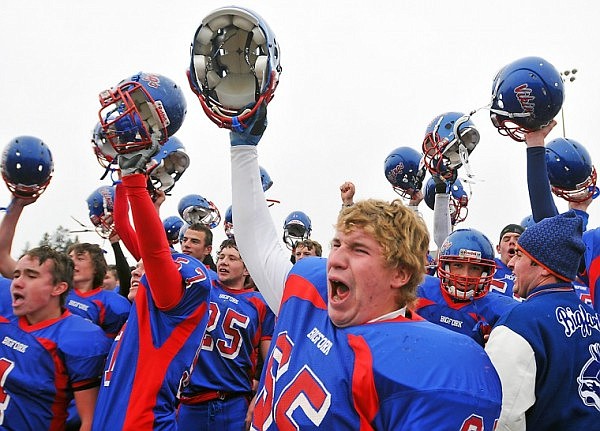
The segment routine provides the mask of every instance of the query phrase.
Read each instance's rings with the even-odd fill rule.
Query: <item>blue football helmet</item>
[[[8,188],[13,195],[17,197],[26,198],[38,197],[45,191],[50,182],[53,172],[53,159],[49,148],[41,139],[31,136],[20,136],[11,140],[3,150],[0,169],[4,180]]]
[[[452,180],[456,178],[456,171],[464,164],[468,162],[468,157],[480,141],[479,133],[469,116],[459,112],[446,112],[434,118],[427,127],[425,137],[422,144],[423,162],[431,174],[439,176],[447,180]]]
[[[535,222],[532,215],[528,215],[521,220],[520,225],[524,228],[526,229],[534,225],[535,223]]]
[[[224,219],[224,228],[226,236],[230,239],[234,237],[234,229],[232,215],[232,206],[230,205],[226,211]]]
[[[428,252],[427,255],[426,271],[425,271],[427,275],[434,276],[435,276],[437,268],[437,262],[436,260],[430,252]]]
[[[421,155],[415,150],[409,147],[400,147],[393,150],[386,158],[384,162],[384,171],[386,178],[393,188],[395,192],[405,199],[411,199],[415,192],[421,189],[423,180],[425,175],[425,168],[421,164]]]
[[[273,182],[267,171],[261,166],[259,166],[261,179],[262,187],[264,192],[266,192],[273,184]]]
[[[285,218],[283,229],[284,227],[283,241],[291,251],[299,241],[305,240],[310,238],[312,227],[310,218],[303,212],[299,211],[294,211]]]
[[[467,206],[469,201],[469,197],[460,180],[456,179],[450,186],[450,194],[449,203],[450,217],[452,226],[457,224],[466,220],[468,214],[468,210]],[[431,176],[427,182],[425,188],[424,199],[427,205],[430,209],[434,210],[435,206],[435,180]]]
[[[188,224],[200,223],[205,225],[212,229],[216,227],[221,222],[221,217],[218,209],[212,202],[197,194],[191,194],[181,198],[181,199],[178,205],[178,212],[182,219]]]
[[[89,219],[95,227],[96,232],[103,238],[108,239],[114,232],[114,222],[112,214],[114,210],[115,190],[115,186],[101,186],[91,193],[86,200],[89,213]]]
[[[176,216],[171,216],[163,219],[163,226],[168,240],[171,245],[175,244],[179,242],[179,237],[180,231],[184,224],[184,221],[180,217]]]
[[[167,193],[172,190],[176,183],[180,178],[189,166],[190,160],[181,141],[176,137],[170,137],[160,149],[158,153],[152,157],[147,172],[154,188],[161,190]]]
[[[115,160],[118,154],[107,140],[104,131],[100,122],[98,122],[94,128],[91,141],[93,150],[96,157],[98,161],[103,168],[108,168]]]
[[[564,100],[564,88],[563,81],[559,73],[552,64],[539,57],[525,57],[508,64],[499,71],[493,81],[490,117],[493,124],[502,135],[508,136],[517,141],[525,141],[525,136],[528,132],[538,130],[550,123],[560,110]]]
[[[260,105],[269,103],[273,97],[282,69],[280,63],[280,51],[274,34],[264,19],[251,10],[235,6],[218,8],[205,17],[195,32],[191,47],[191,58],[189,70],[189,81],[191,89],[198,97],[205,114],[219,127],[236,128],[254,115]]]
[[[187,106],[182,90],[176,83],[164,76],[157,74],[140,72],[122,81],[115,87],[100,93],[99,97],[101,105],[99,113],[100,121],[107,140],[113,147],[117,153],[128,153],[145,149],[151,146],[153,139],[160,144],[166,143],[167,139],[179,130],[185,117]]]
[[[482,233],[474,229],[460,229],[453,232],[446,238],[439,251],[438,260],[438,277],[440,278],[442,287],[454,298],[460,300],[476,299],[485,295],[489,290],[490,284],[496,269],[494,248],[489,239]],[[461,275],[452,272],[452,265],[458,263],[471,263],[481,266],[483,270],[480,276],[476,277]]]
[[[183,239],[186,232],[190,226],[189,224],[184,221],[183,225],[182,226],[179,231],[178,237],[179,243],[183,243]]]
[[[551,186],[552,192],[557,196],[571,202],[583,202],[596,194],[596,185],[597,175],[590,156],[588,152],[583,145],[574,140],[560,137],[551,141],[546,145],[546,161],[548,176]]]

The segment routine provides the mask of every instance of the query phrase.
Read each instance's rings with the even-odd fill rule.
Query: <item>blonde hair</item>
[[[416,288],[423,280],[424,270],[429,244],[429,233],[423,220],[410,209],[397,199],[391,202],[373,199],[356,202],[353,206],[344,208],[340,213],[335,228],[339,231],[347,233],[358,228],[362,229],[373,237],[382,246],[384,259],[389,267],[403,269],[412,275],[403,289],[399,299],[402,305],[412,302],[416,297]]]

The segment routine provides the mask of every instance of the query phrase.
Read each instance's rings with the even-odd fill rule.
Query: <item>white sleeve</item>
[[[486,344],[485,349],[493,364],[500,378],[502,387],[502,410],[496,431],[526,431],[525,413],[535,402],[535,393],[536,365],[534,351],[525,339],[505,326],[497,326],[492,331]]]
[[[287,275],[292,267],[290,259],[291,253],[284,248],[278,237],[264,194],[260,177],[257,150],[256,146],[247,145],[231,146],[232,204],[232,216],[236,242],[245,265],[265,300],[274,313],[278,314]]]
[[[439,250],[444,241],[451,232],[452,230],[449,206],[450,195],[446,193],[436,193],[435,196],[434,213],[433,232],[434,240]]]

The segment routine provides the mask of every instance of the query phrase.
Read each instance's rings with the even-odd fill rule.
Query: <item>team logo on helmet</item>
[[[534,102],[535,98],[532,94],[532,89],[528,87],[527,83],[517,86],[514,91],[519,102],[524,112],[534,112],[535,108],[535,104]]]
[[[580,374],[577,379],[579,385],[578,392],[581,399],[586,406],[593,406],[600,412],[600,343],[589,344],[590,358],[583,367]]]

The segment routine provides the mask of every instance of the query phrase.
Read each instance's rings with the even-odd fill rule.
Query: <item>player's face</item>
[[[30,324],[34,324],[51,318],[55,318],[61,315],[60,300],[60,295],[68,289],[67,283],[54,283],[53,278],[52,271],[54,263],[50,260],[46,260],[41,266],[39,263],[39,259],[24,255],[17,263],[14,273],[14,277],[11,285],[12,305],[15,316],[25,316]]]
[[[145,273],[143,262],[141,259],[131,273],[130,286],[130,290],[128,294],[128,300],[133,301],[136,297],[140,282],[140,280]]]
[[[327,264],[328,286],[328,309],[329,317],[336,326],[343,327],[358,325],[398,309],[397,303],[397,291],[409,281],[410,275],[406,271],[396,268],[391,268],[386,264],[380,244],[369,234],[362,229],[358,228],[348,233],[337,232],[332,242]]]
[[[117,279],[115,275],[112,271],[107,271],[103,281],[103,285],[102,288],[106,290],[114,290],[117,284]]]
[[[213,246],[206,246],[206,237],[204,232],[187,229],[183,236],[181,244],[182,253],[192,256],[201,261],[211,252]]]
[[[316,256],[315,250],[314,246],[312,250],[310,250],[307,247],[300,245],[296,247],[294,253],[296,263],[297,262],[303,258],[310,256]]]
[[[91,286],[94,276],[95,270],[90,253],[86,251],[86,252],[75,253],[73,251],[69,254],[74,264],[73,280],[75,288],[80,288],[83,286],[88,285],[94,288],[98,286]]]
[[[533,289],[538,286],[542,276],[541,272],[543,271],[542,267],[536,264],[527,256],[517,249],[515,256],[510,261],[511,266],[514,266],[513,272],[515,276],[514,288],[513,289],[518,296],[522,298],[526,298],[529,292]]]
[[[245,280],[248,273],[238,251],[232,247],[226,247],[219,252],[216,265],[217,267],[217,272],[220,283],[231,289],[243,289]]]
[[[500,255],[500,259],[506,266],[510,260],[515,254],[517,244],[520,234],[510,232],[503,235],[497,248],[497,251]]]
[[[457,276],[453,280],[453,285],[459,290],[464,292],[476,289],[479,284],[479,280],[484,270],[483,266],[470,262],[450,262],[449,270],[452,275]]]

